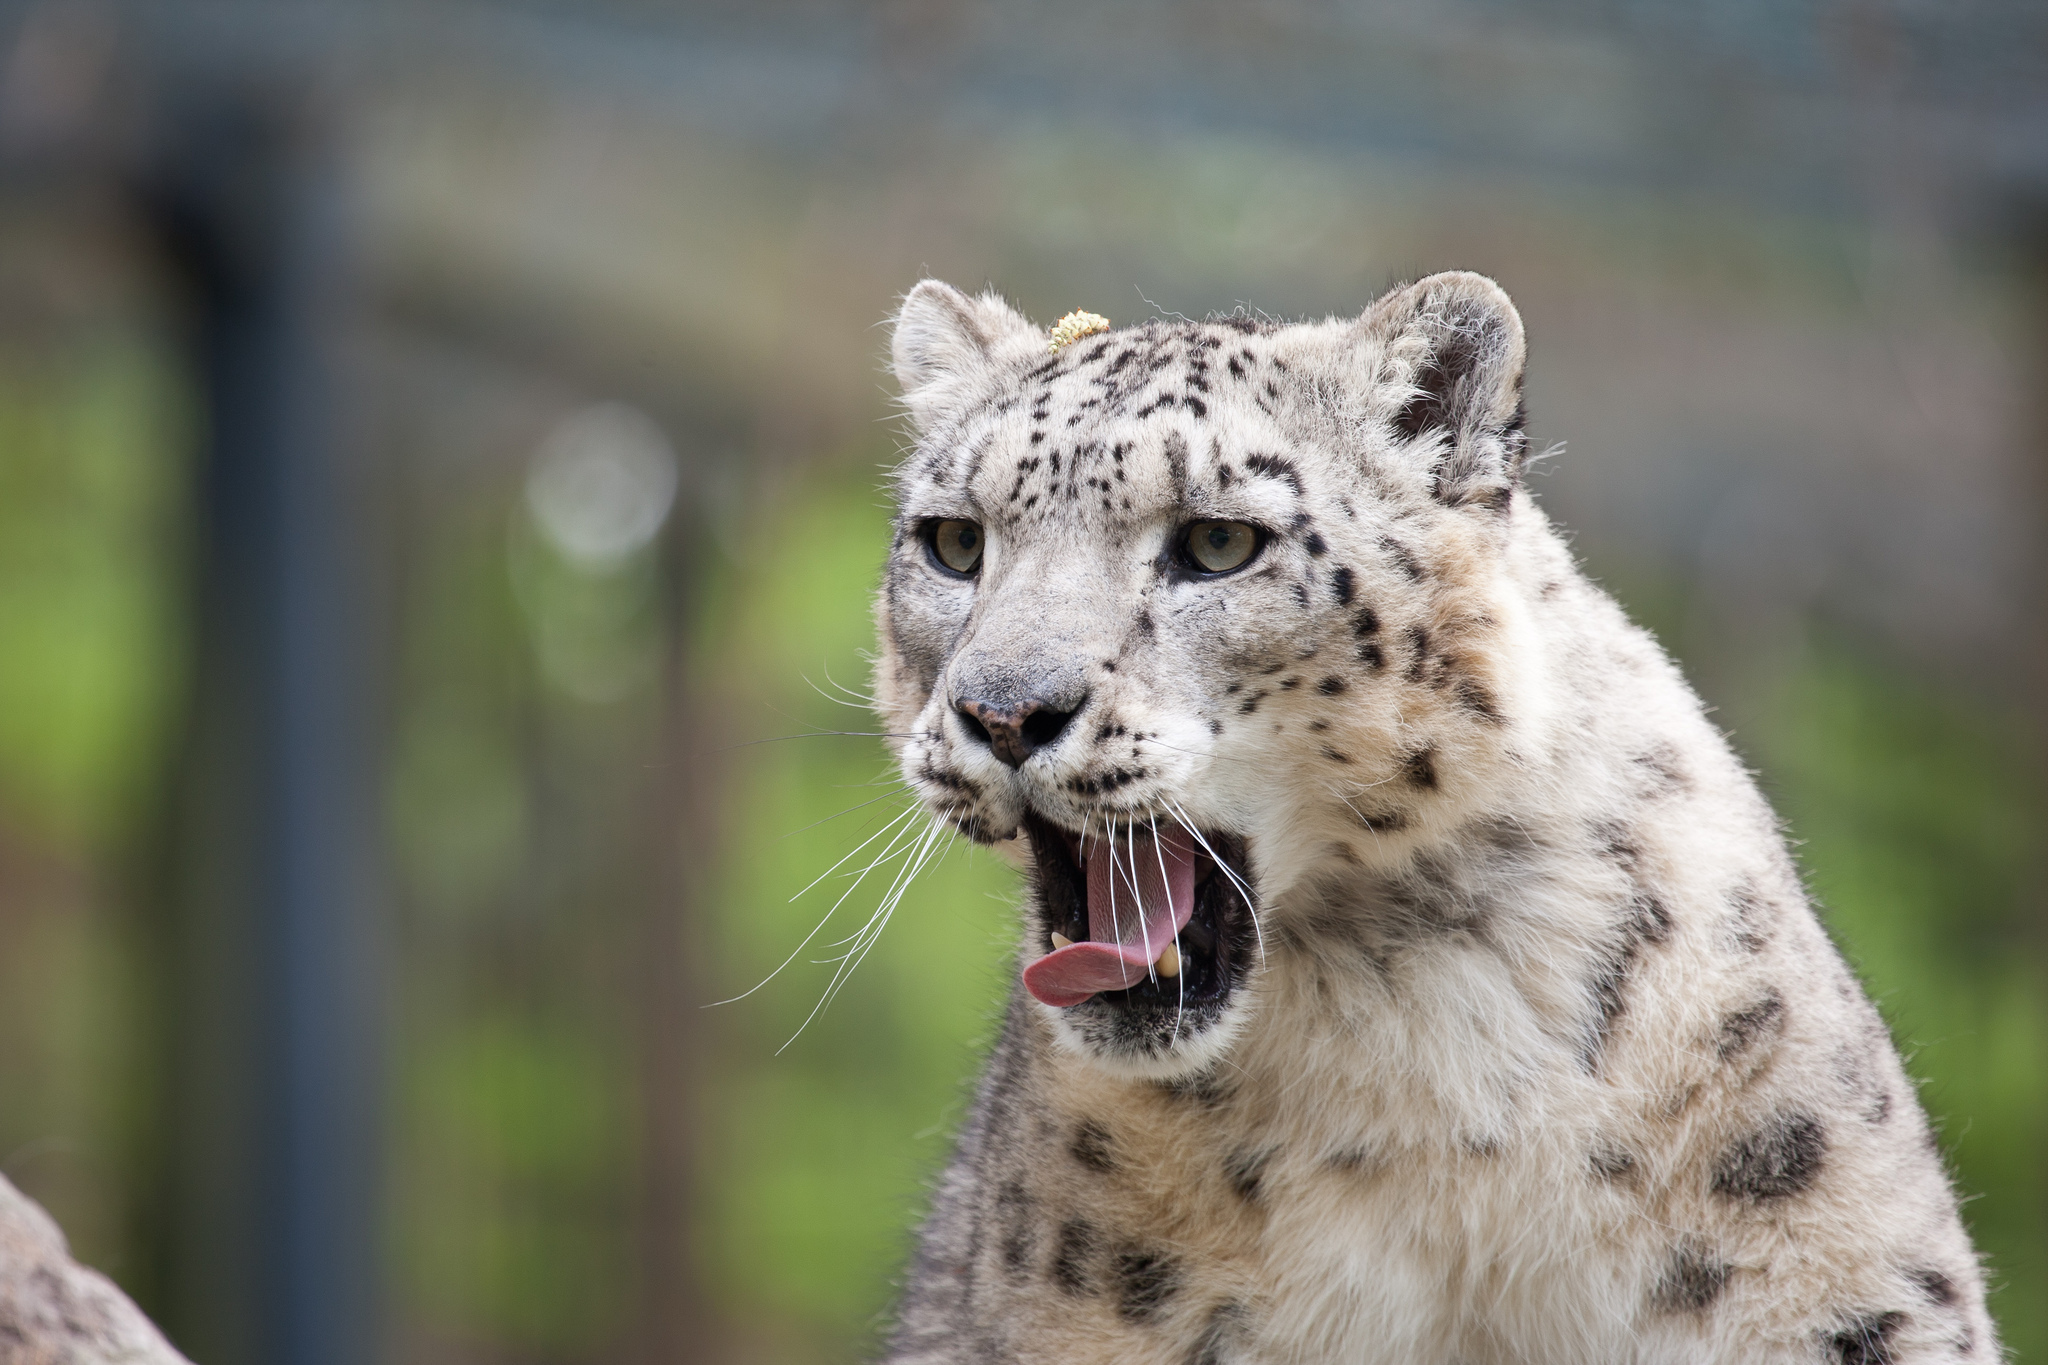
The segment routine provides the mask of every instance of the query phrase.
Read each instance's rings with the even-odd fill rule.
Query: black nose
[[[956,708],[969,735],[988,745],[997,758],[1010,767],[1017,768],[1036,751],[1054,743],[1080,708],[1057,710],[1051,703],[1031,699],[1010,707],[969,700],[956,703]]]

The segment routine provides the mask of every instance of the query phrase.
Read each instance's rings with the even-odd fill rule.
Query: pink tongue
[[[1022,973],[1025,986],[1041,1003],[1060,1008],[1079,1004],[1100,992],[1128,988],[1147,978],[1153,962],[1190,918],[1193,910],[1194,850],[1192,838],[1177,823],[1161,831],[1156,842],[1148,834],[1135,839],[1096,840],[1085,846],[1089,939],[1063,947],[1029,964]]]

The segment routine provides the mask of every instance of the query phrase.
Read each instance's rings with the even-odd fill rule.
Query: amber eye
[[[1188,559],[1200,572],[1220,574],[1242,567],[1259,548],[1258,530],[1246,523],[1230,521],[1201,521],[1193,524],[1186,530],[1184,546]]]
[[[984,539],[982,528],[976,523],[966,520],[951,519],[935,522],[928,533],[932,554],[944,568],[961,575],[972,575],[978,568],[982,559]]]

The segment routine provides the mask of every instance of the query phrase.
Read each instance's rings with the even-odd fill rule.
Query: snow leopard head
[[[1523,325],[1503,290],[1479,275],[1452,272],[1389,293],[1356,318],[1286,326],[1247,316],[1150,322],[1049,349],[1047,335],[993,294],[972,298],[933,280],[910,291],[895,322],[892,357],[916,441],[896,473],[897,517],[879,599],[878,703],[904,775],[935,816],[977,841],[1014,847],[1033,880],[1023,931],[1023,981],[1066,1045],[1124,1072],[1172,1078],[1213,1062],[1255,1014],[1265,942],[1288,927],[1285,893],[1334,865],[1398,862],[1469,815],[1536,704],[1511,661],[1531,643],[1507,581],[1515,525],[1540,516],[1523,492]]]

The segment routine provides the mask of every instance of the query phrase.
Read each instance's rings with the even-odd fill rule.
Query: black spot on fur
[[[1797,1195],[1812,1187],[1822,1170],[1826,1153],[1826,1135],[1820,1120],[1803,1113],[1776,1116],[1754,1133],[1735,1142],[1722,1157],[1714,1171],[1712,1189],[1723,1196],[1758,1202]]]
[[[1049,1275],[1054,1284],[1070,1295],[1081,1296],[1094,1291],[1092,1268],[1098,1237],[1093,1225],[1083,1219],[1073,1219],[1063,1224],[1058,1235]]]
[[[1331,675],[1322,679],[1317,685],[1317,690],[1324,695],[1337,695],[1347,690],[1349,684],[1341,676]]]
[[[1674,1247],[1665,1270],[1652,1294],[1652,1302],[1659,1309],[1676,1312],[1701,1312],[1712,1306],[1722,1293],[1731,1275],[1731,1267],[1691,1242]]]
[[[1452,686],[1453,694],[1462,708],[1483,722],[1495,725],[1503,724],[1505,719],[1496,700],[1490,691],[1473,678],[1460,674]]]
[[[1225,1163],[1225,1175],[1231,1187],[1240,1198],[1249,1202],[1258,1197],[1264,1174],[1277,1152],[1277,1148],[1241,1149],[1231,1154]]]
[[[1644,776],[1645,796],[1667,795],[1689,789],[1692,782],[1684,767],[1680,753],[1675,745],[1663,741],[1632,760],[1633,764]]]
[[[1154,1316],[1180,1288],[1179,1264],[1173,1257],[1157,1249],[1134,1248],[1121,1251],[1116,1258],[1116,1276],[1119,1287],[1117,1313],[1127,1321],[1142,1322]]]
[[[1303,493],[1304,487],[1297,467],[1283,456],[1255,453],[1245,457],[1243,462],[1245,469],[1250,472],[1267,478],[1286,481],[1298,495]]]
[[[1833,1359],[1843,1365],[1892,1365],[1896,1357],[1893,1339],[1906,1321],[1906,1313],[1895,1310],[1858,1317],[1849,1327],[1829,1337],[1828,1345]]]
[[[1413,656],[1406,672],[1407,679],[1412,682],[1419,682],[1424,678],[1428,657],[1429,637],[1427,631],[1419,626],[1408,626],[1404,632]]]
[[[1353,617],[1353,634],[1361,638],[1376,634],[1380,628],[1380,622],[1375,612],[1369,607],[1363,607]],[[1349,582],[1349,571],[1345,569],[1346,581]]]
[[[1946,1307],[1955,1305],[1960,1297],[1954,1281],[1944,1273],[1933,1269],[1921,1269],[1908,1272],[1908,1278],[1922,1290],[1934,1304]]]
[[[1394,562],[1397,567],[1412,581],[1419,581],[1424,575],[1423,566],[1409,547],[1390,537],[1383,537],[1378,542],[1379,546]]]
[[[1726,897],[1731,913],[1730,936],[1737,948],[1749,953],[1760,953],[1769,943],[1774,929],[1771,905],[1746,881],[1732,889]]]
[[[1581,1062],[1588,1071],[1595,1069],[1614,1024],[1626,1008],[1626,985],[1645,944],[1666,942],[1671,930],[1670,916],[1656,896],[1641,893],[1630,900],[1621,923],[1621,938],[1608,961],[1590,983],[1596,1008],[1591,1035],[1581,1052]]]
[[[1785,1007],[1782,995],[1775,989],[1771,989],[1756,1003],[1726,1016],[1721,1023],[1716,1040],[1717,1057],[1725,1063],[1745,1052],[1761,1038],[1782,1030]]]
[[[1591,827],[1600,855],[1632,873],[1639,867],[1642,859],[1642,850],[1638,837],[1633,829],[1620,821],[1603,821],[1594,823]]]
[[[1331,575],[1331,586],[1333,598],[1339,606],[1348,606],[1354,598],[1354,575],[1350,568],[1340,565],[1333,569]]]
[[[1378,643],[1367,641],[1357,646],[1356,655],[1359,661],[1376,672],[1384,668],[1384,655]]]
[[[1033,1201],[1019,1180],[1010,1180],[1003,1185],[997,1194],[996,1211],[1002,1226],[1000,1253],[1004,1270],[1013,1278],[1020,1277],[1027,1270],[1035,1245],[1035,1222],[1032,1216]]]
[[[1590,1166],[1595,1176],[1608,1181],[1621,1181],[1633,1176],[1637,1165],[1635,1157],[1628,1152],[1617,1148],[1600,1148],[1590,1154]]]
[[[1311,532],[1305,539],[1304,543],[1305,547],[1312,556],[1321,556],[1327,553],[1328,546],[1319,533]]]
[[[1113,1138],[1106,1126],[1094,1120],[1085,1120],[1077,1128],[1069,1150],[1076,1160],[1089,1169],[1105,1174],[1114,1172],[1117,1168]]]
[[[1184,395],[1181,400],[1182,404],[1191,411],[1199,418],[1205,418],[1207,414],[1206,402],[1192,395]]]
[[[1291,585],[1292,593],[1299,607],[1305,611],[1310,607],[1310,599],[1306,584],[1297,581]]]
[[[1402,762],[1402,774],[1411,785],[1427,790],[1437,789],[1439,779],[1435,764],[1435,750],[1433,746],[1426,746],[1409,754]]]
[[[1322,746],[1321,753],[1324,758],[1332,762],[1342,764],[1349,764],[1351,761],[1348,755],[1329,746]]]

